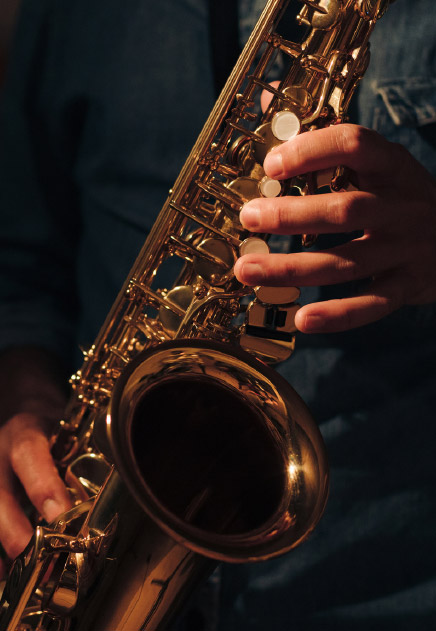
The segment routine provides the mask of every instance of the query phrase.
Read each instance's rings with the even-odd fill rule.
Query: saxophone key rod
[[[267,152],[290,136],[341,122],[368,61],[368,37],[389,3],[385,0],[304,0],[298,19],[309,27],[301,42],[292,43],[280,36],[281,22],[291,0],[269,0],[235,67],[173,187],[143,247],[80,370],[72,381],[72,395],[64,417],[52,439],[54,457],[77,505],[48,527],[50,545],[45,546],[39,524],[29,548],[16,559],[0,604],[0,631],[164,631],[177,614],[187,594],[217,561],[237,563],[269,559],[292,550],[309,536],[323,514],[328,494],[328,457],[317,425],[298,393],[267,364],[288,358],[295,346],[295,316],[299,291],[242,286],[234,276],[232,267],[241,246],[267,248],[267,236],[244,231],[237,216],[244,202],[259,195],[315,194],[316,174],[305,174],[277,186],[265,179],[262,163]],[[273,97],[264,114],[254,108],[264,87]],[[269,86],[274,62],[282,68],[279,88]],[[162,269],[175,263],[174,282],[168,286]]]

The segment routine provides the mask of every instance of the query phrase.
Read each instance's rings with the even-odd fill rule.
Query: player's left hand
[[[244,227],[255,233],[293,234],[348,233],[361,230],[363,235],[335,248],[323,251],[286,254],[245,255],[235,263],[235,274],[240,281],[250,286],[306,286],[329,285],[367,278],[366,290],[352,297],[315,303],[301,307],[296,316],[296,326],[303,332],[330,332],[348,330],[379,319],[404,305],[424,304],[436,301],[436,183],[427,170],[402,146],[391,143],[375,132],[355,125],[343,124],[300,135],[272,150],[265,159],[264,168],[269,177],[280,179],[342,165],[352,170],[359,190],[301,197],[264,198],[252,200],[243,207],[240,218]]]

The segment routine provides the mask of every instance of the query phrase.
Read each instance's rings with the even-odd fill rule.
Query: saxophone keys
[[[239,197],[242,204],[246,203],[251,200],[261,196],[266,197],[276,197],[282,192],[282,186],[280,182],[264,175],[263,168],[259,167],[260,180],[254,177],[242,176],[237,178],[228,184],[226,188]],[[225,206],[223,210],[228,210]]]
[[[201,242],[197,247],[198,255],[194,257],[193,266],[196,274],[212,286],[218,286],[224,284],[228,279],[236,259],[234,248],[228,242],[223,239],[208,238]]]
[[[262,164],[267,154],[271,150],[275,147],[299,134],[301,129],[300,117],[295,112],[288,108],[275,113],[271,121],[260,125],[256,130],[256,134],[264,140],[262,144],[255,142],[253,143],[254,155],[255,159],[258,164]],[[298,98],[304,99],[306,92],[301,90],[298,94]],[[294,103],[296,93],[288,98]],[[287,96],[283,91],[283,99],[285,100]]]
[[[310,92],[301,86],[292,86],[292,85],[284,88],[282,92],[284,98],[283,101],[284,104],[296,108],[302,118],[304,116],[311,110],[313,103],[313,98]]]
[[[343,14],[342,0],[302,0],[306,6],[301,11],[297,21],[302,25],[310,26],[316,29],[325,30],[330,30],[337,25]]]
[[[268,254],[270,251],[269,247],[265,240],[261,239],[257,237],[249,237],[242,242],[239,249],[241,256],[248,254]]]
[[[234,193],[236,193],[240,198],[242,203],[245,203],[255,198],[259,197],[259,182],[254,178],[243,176],[234,180],[227,185],[227,188]]]
[[[357,10],[360,16],[368,21],[375,19],[380,19],[386,11],[389,5],[389,0],[359,0],[357,4]]]
[[[338,167],[321,170],[314,174],[314,189],[312,194],[322,192],[338,192],[347,191],[347,192],[359,190],[350,180],[354,174],[348,167],[340,166],[336,166]]]
[[[240,345],[242,349],[253,354],[269,364],[273,364],[282,362],[288,359],[294,350],[295,346],[295,337],[290,340],[285,342],[262,338],[250,335],[244,333],[240,339]]]
[[[326,14],[328,13],[327,9],[323,6],[319,0],[301,0],[305,3],[304,4],[313,9],[313,10],[322,14]]]
[[[273,134],[270,121],[259,126],[256,130],[256,134],[264,139],[265,142],[262,144],[255,142],[253,144],[253,152],[255,160],[258,164],[263,164],[265,158],[267,154],[270,150],[276,146],[280,145],[282,141],[281,141]]]
[[[320,192],[324,188],[326,192],[330,192],[330,189],[334,175],[334,169],[330,168],[317,171],[314,175],[314,185],[315,191]]]
[[[283,141],[287,141],[299,134],[301,127],[300,121],[297,115],[290,110],[282,110],[275,114],[271,122],[271,131],[278,140]]]
[[[330,187],[333,192],[340,192],[345,191],[350,192],[360,190],[351,181],[353,174],[352,170],[347,167],[339,165],[335,169],[331,181]]]
[[[255,294],[257,298],[261,303],[266,304],[281,305],[294,303],[300,296],[300,289],[297,287],[268,287],[260,286],[255,289]]]
[[[159,318],[164,329],[168,332],[176,332],[178,329],[183,318],[179,311],[181,310],[186,313],[193,299],[194,295],[193,289],[191,285],[186,285],[182,286],[177,286],[168,292],[165,298],[165,305],[162,305],[159,309]]]
[[[240,339],[240,344],[243,349],[262,357],[266,362],[273,363],[283,361],[291,355],[295,346],[295,316],[300,306],[294,302],[299,296],[299,289],[295,287],[257,287],[255,291],[256,297],[247,307],[246,320]]]
[[[70,489],[74,490],[76,498],[83,502],[96,495],[99,491],[106,479],[110,471],[111,467],[107,460],[103,456],[92,453],[86,453],[77,457],[67,468],[65,474],[65,482]]]
[[[282,191],[282,186],[280,181],[271,178],[266,175],[259,183],[259,190],[262,196],[269,198],[273,198],[279,196]]]
[[[247,333],[259,336],[260,337],[285,341],[288,339],[290,334],[294,334],[297,330],[295,326],[295,316],[300,307],[299,305],[295,304],[285,306],[283,305],[265,305],[253,300],[247,311]]]

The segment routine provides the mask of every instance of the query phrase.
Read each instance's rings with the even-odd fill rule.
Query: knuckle
[[[306,163],[308,155],[312,152],[312,139],[310,134],[303,134],[304,138],[301,136],[297,136],[293,141],[289,141],[282,146],[283,166],[285,173],[288,174],[295,170],[298,171],[299,166]]]
[[[352,259],[344,256],[340,256],[336,261],[336,271],[339,277],[345,280],[350,281],[354,281],[360,279],[362,275],[359,268],[358,264]]]
[[[369,130],[359,125],[354,125],[346,124],[338,127],[339,132],[337,136],[338,150],[346,154],[352,154],[361,151],[362,146],[366,144]]]
[[[345,227],[349,224],[352,219],[354,212],[355,203],[353,198],[347,195],[342,194],[339,196],[333,196],[329,202],[327,209],[330,221],[336,226]]]
[[[360,154],[365,155],[379,147],[381,142],[385,143],[388,142],[379,135],[376,131],[360,125],[350,124],[345,124],[343,125],[338,125],[339,132],[337,137],[338,149],[346,155],[352,156]]]
[[[287,269],[277,280],[281,282],[284,286],[288,287],[292,287],[296,285],[297,284],[295,279],[296,277],[295,273],[291,270]]]
[[[343,330],[349,330],[353,328],[354,328],[355,324],[354,319],[352,314],[350,310],[345,309],[342,315],[342,326]]]
[[[272,228],[277,230],[282,229],[286,229],[288,222],[288,210],[286,205],[286,198],[280,198],[280,200],[284,199],[285,201],[281,201],[276,205],[275,211],[272,215]]]
[[[295,284],[295,280],[298,274],[298,270],[296,268],[296,263],[295,258],[291,255],[283,255],[282,259],[277,261],[278,265],[274,265],[271,269],[271,277],[274,278],[275,282],[279,282],[287,286],[292,286]]]
[[[292,267],[288,266],[285,269],[283,276],[286,283],[286,286],[291,286],[295,284],[295,280],[296,276],[295,270]]]
[[[373,296],[373,304],[374,310],[378,315],[378,317],[384,317],[392,313],[397,310],[405,304],[406,295],[404,290],[400,285],[396,291],[380,296]]]

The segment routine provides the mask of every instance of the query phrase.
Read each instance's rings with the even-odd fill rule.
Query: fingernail
[[[61,514],[65,509],[63,505],[55,499],[49,498],[44,501],[42,508],[42,512],[44,519],[48,522],[50,522],[57,518],[59,514]]]
[[[325,318],[318,315],[313,314],[305,316],[304,325],[304,332],[321,332],[325,327]]]
[[[258,263],[254,263],[246,262],[242,267],[242,273],[243,281],[247,284],[255,284],[261,281],[263,277],[263,272],[262,267]]]
[[[276,177],[280,177],[283,173],[283,158],[281,152],[277,151],[269,152],[266,157],[264,163],[264,169],[267,175],[272,178]]]
[[[243,226],[248,229],[252,231],[256,230],[260,225],[260,210],[257,206],[247,203],[242,207],[240,214],[240,220]]]

